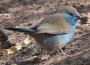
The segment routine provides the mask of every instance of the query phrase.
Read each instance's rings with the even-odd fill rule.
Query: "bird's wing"
[[[53,34],[57,34],[68,33],[70,30],[70,25],[68,21],[67,21],[63,15],[64,14],[59,14],[61,13],[57,14],[51,15],[43,19],[39,25],[38,26],[36,34],[37,33],[44,33]]]

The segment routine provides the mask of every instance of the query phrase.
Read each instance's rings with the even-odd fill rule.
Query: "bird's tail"
[[[35,33],[35,30],[31,28],[25,28],[27,29],[23,28],[17,28],[9,27],[4,29],[15,31],[20,32],[31,33]]]

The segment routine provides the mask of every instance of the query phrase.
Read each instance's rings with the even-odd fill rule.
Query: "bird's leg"
[[[67,54],[60,48],[59,50],[60,50],[63,55]]]

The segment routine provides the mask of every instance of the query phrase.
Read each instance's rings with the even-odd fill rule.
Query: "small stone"
[[[47,60],[50,58],[50,55],[42,55],[41,59],[42,61]]]

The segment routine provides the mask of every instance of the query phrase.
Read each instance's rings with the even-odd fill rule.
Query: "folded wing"
[[[53,34],[57,34],[68,33],[70,30],[70,25],[68,21],[67,21],[63,15],[64,14],[59,14],[61,13],[57,14],[51,15],[43,19],[40,24],[39,24],[37,28],[37,32],[35,33],[44,33]]]

